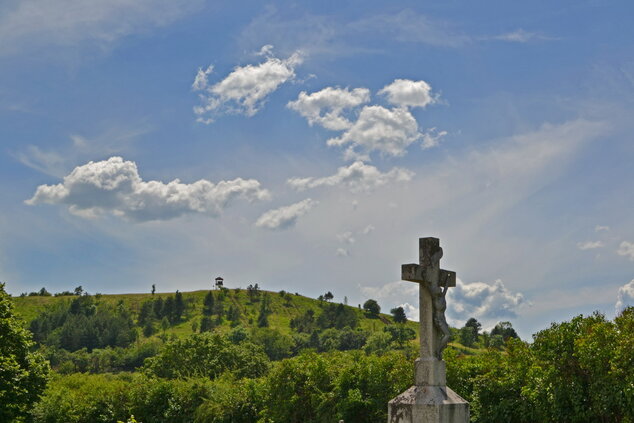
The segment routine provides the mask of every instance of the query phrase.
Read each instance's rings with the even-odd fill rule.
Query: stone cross
[[[456,272],[440,269],[440,260],[443,254],[438,238],[419,238],[420,264],[402,264],[402,279],[419,283],[420,313],[420,356],[415,363],[415,384],[407,390],[388,402],[388,423],[469,423],[469,404],[446,385],[446,374],[445,363],[442,359],[442,353],[446,346],[450,337],[450,331],[445,317],[447,288],[456,286]]]
[[[428,364],[430,368],[421,375],[424,379],[425,385],[435,385],[444,384],[444,365],[441,370],[437,362],[442,360],[442,352],[446,346],[451,334],[445,317],[446,303],[445,297],[448,288],[456,286],[456,272],[440,269],[440,260],[443,254],[438,238],[429,237],[419,239],[419,264],[402,264],[402,279],[419,283],[420,337],[420,364]],[[417,380],[419,371],[417,364]]]

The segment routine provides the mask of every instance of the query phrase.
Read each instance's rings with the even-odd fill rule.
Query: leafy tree
[[[474,334],[476,340],[479,336],[479,332],[481,328],[481,324],[474,318],[472,317],[468,319],[469,320],[465,323],[465,327],[472,327],[474,330]]]
[[[153,309],[155,318],[160,319],[164,316],[163,312],[164,302],[163,298],[159,296],[153,303]]]
[[[402,306],[400,306],[395,308],[391,309],[391,313],[393,317],[394,322],[397,323],[405,323],[407,322],[407,318],[404,310]]]
[[[257,322],[258,327],[262,328],[269,327],[268,316],[271,312],[270,307],[270,300],[268,295],[264,295],[263,300],[260,305],[260,309],[258,317]]]
[[[404,325],[391,325],[383,327],[383,331],[390,334],[392,342],[396,343],[401,348],[403,348],[404,344],[408,341],[412,340],[416,338],[416,333],[413,329],[408,327]]]
[[[152,284],[151,295],[154,295],[156,290],[156,288],[155,284]]]
[[[184,339],[177,339],[166,344],[157,355],[146,360],[145,371],[149,374],[159,377],[169,378],[208,377],[213,379],[221,375],[224,371],[229,370],[235,371],[237,377],[258,377],[264,374],[268,369],[268,359],[261,347],[245,341],[239,344],[234,344],[221,335],[213,333],[194,334]]]
[[[332,292],[329,291],[324,294],[324,300],[326,301],[330,301],[334,298],[334,294],[333,296]]]
[[[14,316],[13,305],[9,296],[4,289],[4,284],[0,282],[0,421],[8,422],[25,417],[29,409],[36,401],[45,389],[49,368],[41,354],[30,352],[33,345],[29,332],[23,328],[23,324]]]
[[[473,326],[465,326],[460,329],[459,336],[459,342],[463,345],[467,347],[472,347],[476,340],[476,334],[475,330]]]
[[[215,324],[211,318],[211,317],[207,316],[203,316],[201,320],[200,327],[200,332],[202,333],[211,331],[215,326]]]
[[[272,360],[280,360],[284,358],[290,357],[293,344],[292,338],[283,334],[276,330],[267,328],[258,328],[253,330],[251,337],[253,343],[261,346],[268,357]]]
[[[369,317],[376,318],[379,316],[381,308],[380,307],[377,301],[373,299],[369,299],[363,304],[363,308],[369,316]]]
[[[174,301],[174,307],[173,322],[178,323],[182,318],[185,311],[185,304],[183,298],[182,293],[177,290],[175,294]]]
[[[365,352],[369,354],[372,353],[379,355],[385,354],[390,348],[392,341],[392,337],[390,333],[384,332],[375,332],[369,336],[364,347]]]
[[[316,320],[314,316],[314,310],[308,309],[302,315],[295,317],[290,320],[290,325],[291,329],[301,333],[311,333],[315,330],[316,324]]]
[[[331,328],[342,329],[345,327],[349,327],[353,329],[358,326],[358,317],[354,310],[341,304],[325,304],[323,309],[316,321],[317,326],[323,329]]]
[[[511,338],[519,339],[519,336],[513,328],[511,322],[506,321],[504,322],[500,322],[492,329],[491,334],[492,336],[497,335],[501,335],[505,341]]]
[[[81,286],[79,286],[74,289],[74,295],[79,296],[81,296],[84,292],[83,287]]]

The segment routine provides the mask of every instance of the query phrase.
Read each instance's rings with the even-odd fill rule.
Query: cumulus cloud
[[[458,277],[456,287],[448,289],[447,300],[447,316],[449,321],[455,325],[463,324],[469,317],[474,317],[482,322],[486,326],[492,326],[500,320],[517,317],[517,311],[523,306],[528,304],[521,293],[512,293],[500,279],[491,284],[479,282],[464,283]],[[403,306],[408,317],[413,320],[418,320],[418,308],[411,303],[418,304],[418,294],[419,284],[410,282],[399,281],[388,283],[379,287],[361,287],[362,292],[366,297],[376,299],[388,309],[398,305]]]
[[[608,231],[610,230],[610,227],[608,226],[597,225],[595,228],[595,232]]]
[[[388,172],[382,173],[376,167],[366,164],[361,161],[357,161],[348,166],[340,167],[334,175],[320,178],[309,177],[305,178],[291,178],[287,182],[290,186],[299,191],[322,186],[335,186],[344,185],[354,192],[364,191],[368,191],[386,184],[390,182],[405,182],[412,179],[414,173],[408,170],[400,168],[394,168]]]
[[[427,149],[432,148],[438,146],[442,138],[447,135],[447,131],[438,131],[434,126],[423,133],[422,132],[421,137],[422,141],[421,146],[422,149]]]
[[[386,96],[388,102],[393,105],[400,107],[424,107],[435,102],[436,100],[435,96],[432,96],[431,87],[427,82],[422,80],[418,81],[414,81],[405,79],[396,79],[390,84],[381,89],[378,94]]]
[[[297,51],[284,60],[270,55],[271,46],[264,46],[261,52],[266,58],[265,62],[255,65],[251,64],[237,67],[227,76],[222,80],[212,85],[208,82],[208,76],[214,68],[208,68],[204,71],[200,68],[191,87],[196,91],[201,91],[200,98],[203,104],[194,108],[194,112],[198,116],[197,121],[204,123],[212,123],[215,115],[222,113],[236,113],[251,116],[255,115],[265,102],[268,95],[278,89],[280,85],[295,78],[295,67],[302,63],[303,59],[302,53]]]
[[[93,217],[108,213],[134,221],[166,220],[192,213],[202,214],[214,217],[218,216],[234,199],[241,198],[251,201],[269,199],[269,192],[261,187],[257,180],[237,178],[232,180],[215,183],[202,179],[190,184],[182,183],[177,179],[167,183],[156,181],[142,181],[135,162],[127,161],[115,156],[103,161],[91,162],[75,168],[60,184],[39,186],[32,198],[25,202],[30,205],[45,203],[67,205],[70,212],[86,217]]]
[[[580,250],[588,250],[602,248],[606,245],[601,241],[587,241],[585,242],[581,242],[577,243],[577,248]]]
[[[346,231],[346,232],[339,234],[337,234],[337,238],[340,242],[348,244],[354,244],[356,241],[351,231]]]
[[[469,317],[474,317],[480,320],[487,321],[517,317],[517,312],[520,307],[527,303],[521,293],[512,293],[504,284],[500,279],[496,280],[493,284],[489,284],[481,282],[465,283],[458,279],[455,288],[449,289],[447,296],[448,312],[448,316],[456,321],[466,321]]]
[[[299,95],[297,100],[289,102],[287,106],[307,119],[310,125],[318,124],[327,129],[337,131],[349,128],[352,124],[343,114],[345,111],[366,103],[370,101],[370,93],[367,88],[343,89],[336,87],[327,87],[319,91],[309,94],[303,90]]]
[[[309,212],[312,208],[318,204],[318,202],[309,198],[290,205],[267,211],[258,218],[255,224],[256,226],[268,229],[275,230],[287,229],[295,225],[299,217],[304,215]]]
[[[328,146],[348,146],[344,158],[349,159],[362,159],[367,160],[370,152],[377,151],[383,154],[394,156],[403,156],[408,146],[421,137],[416,119],[412,115],[409,110],[402,108],[389,109],[378,105],[364,106],[358,118],[348,130],[338,137],[332,138],[327,141]],[[362,150],[359,153],[356,149]]]
[[[631,280],[630,282],[620,287],[617,296],[617,301],[615,305],[615,312],[618,314],[625,308],[629,306],[634,306],[634,280]]]
[[[632,261],[634,261],[634,243],[626,241],[623,241],[620,245],[617,251],[617,254],[623,256],[627,257]]]

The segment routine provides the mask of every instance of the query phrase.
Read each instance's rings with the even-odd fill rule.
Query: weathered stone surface
[[[430,422],[439,423],[469,423],[469,404],[462,398],[449,388],[437,386],[413,386],[406,391],[392,400],[388,404],[388,423],[426,423]]]
[[[444,361],[433,358],[424,359],[418,358],[415,362],[415,385],[420,386],[446,386],[446,366]]]

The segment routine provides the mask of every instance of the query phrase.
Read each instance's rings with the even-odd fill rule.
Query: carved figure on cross
[[[455,287],[456,281],[456,272],[440,269],[440,260],[443,255],[443,251],[439,244],[439,238],[428,237],[419,239],[419,264],[402,264],[402,279],[419,283],[420,287],[420,355],[421,359],[434,358],[442,361],[442,352],[446,347],[451,335],[445,315],[447,305],[446,300],[446,294],[449,287]]]

